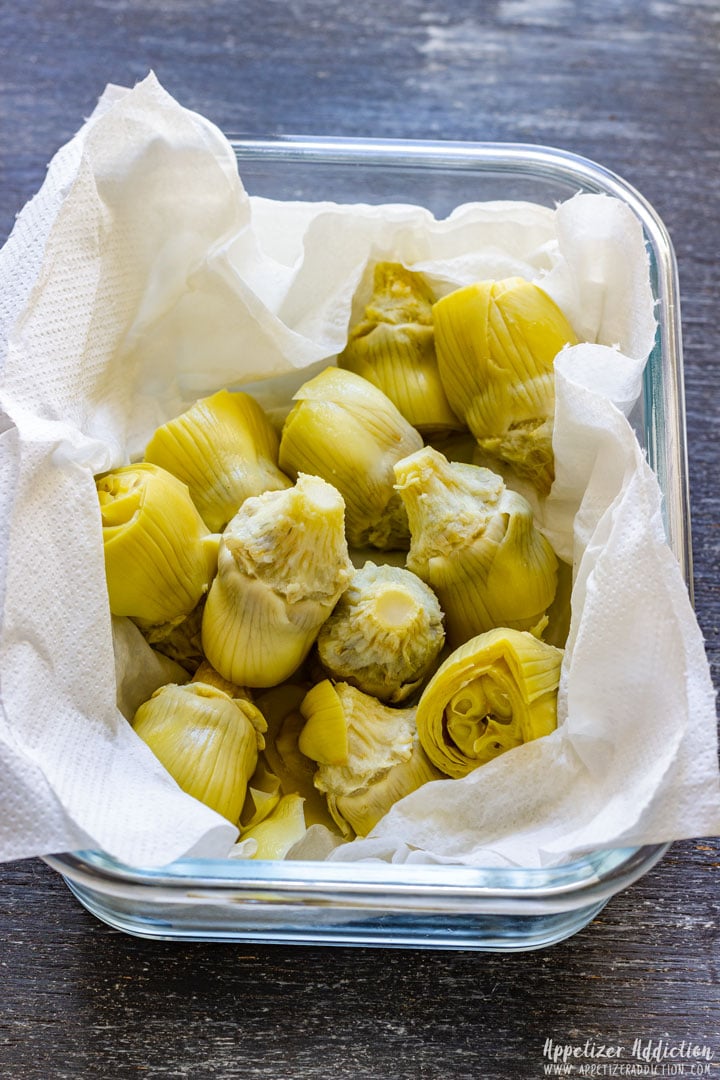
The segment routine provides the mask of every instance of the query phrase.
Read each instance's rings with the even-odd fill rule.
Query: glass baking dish
[[[504,951],[539,948],[567,938],[589,923],[613,895],[636,881],[664,855],[668,844],[631,849],[600,850],[556,868],[473,868],[444,866],[184,859],[157,870],[126,866],[99,852],[86,851],[45,857],[47,863],[63,876],[71,890],[91,913],[115,928],[146,938],[465,949]],[[673,248],[665,227],[649,203],[619,177],[591,161],[559,150],[531,145],[291,137],[274,138],[239,137],[231,140],[248,194],[287,200],[418,204],[443,218],[461,203],[519,198],[551,207],[580,191],[608,194],[624,201],[641,221],[646,239],[658,324],[655,345],[645,371],[643,395],[631,418],[663,491],[666,534],[690,590],[692,584],[678,282]]]

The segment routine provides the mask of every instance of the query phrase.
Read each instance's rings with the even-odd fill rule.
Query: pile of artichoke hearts
[[[301,385],[280,429],[249,393],[223,389],[155,430],[140,461],[97,477],[110,610],[135,622],[152,648],[176,661],[181,678],[157,690],[136,711],[131,724],[182,789],[234,823],[253,858],[284,858],[311,825],[325,825],[340,841],[366,835],[400,798],[437,779],[459,778],[500,755],[555,729],[562,640],[557,637],[567,613],[558,596],[559,560],[535,524],[530,504],[512,485],[514,477],[547,495],[553,479],[554,357],[577,338],[564,315],[543,289],[521,278],[478,282],[436,298],[424,276],[390,261],[375,265],[372,295],[336,362]]]

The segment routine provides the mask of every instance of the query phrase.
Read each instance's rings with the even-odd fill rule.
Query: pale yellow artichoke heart
[[[215,810],[234,824],[238,823],[246,794],[247,784],[257,765],[258,751],[264,744],[263,733],[267,726],[259,710],[249,702],[232,698],[216,687],[199,682],[182,685],[172,684],[162,687],[137,710],[133,722],[134,731],[143,739],[183,791]]]
[[[344,835],[365,836],[397,801],[429,781],[441,776],[428,760],[419,743],[415,725],[415,710],[391,708],[346,683],[338,683],[332,689],[344,716],[347,735],[347,757],[341,764],[319,763],[314,782],[318,790],[326,794],[329,811]],[[315,715],[309,692],[301,706],[308,726],[314,723]]]
[[[563,651],[538,640],[533,634],[499,627],[474,638],[460,647],[445,660],[423,692],[417,710],[417,727],[420,741],[429,759],[450,777],[461,777],[510,749],[550,733],[557,726],[557,695]]]
[[[329,813],[325,797],[313,785],[316,763],[301,752],[299,745],[299,738],[306,722],[299,709],[309,687],[300,684],[286,683],[263,692],[258,698],[258,705],[267,721],[268,727],[264,749],[261,754],[260,763],[265,763],[269,772],[278,779],[281,795],[298,794],[304,799],[303,808],[307,825],[321,824],[335,831],[335,824]]]
[[[453,649],[473,636],[501,625],[524,630],[535,627],[553,601],[557,579],[557,559],[550,544],[535,527],[531,507],[524,498],[506,487],[501,477],[482,467],[448,461],[439,451],[426,447],[395,465],[397,486],[407,510],[412,538],[406,565],[435,591],[445,616],[447,639]]]
[[[110,608],[114,615],[131,616],[145,631],[166,624],[179,623],[194,609],[207,590],[216,568],[219,536],[210,533],[192,501],[186,485],[164,469],[148,462],[119,468],[95,478],[101,513],[105,565]]]
[[[344,532],[343,500],[338,491],[319,477],[300,474],[295,487],[248,498],[223,533],[218,556],[218,572],[210,590],[203,615],[202,642],[206,657],[223,678],[244,687],[269,687],[288,679],[304,660],[321,627],[350,580],[353,568],[349,558]]]
[[[332,614],[322,627],[317,640],[318,654],[323,667],[333,678],[343,680],[385,702],[396,704],[406,700],[419,686],[431,670],[444,644],[443,614],[436,595],[418,576],[407,569],[368,562],[356,572]]]
[[[322,477],[337,488],[345,502],[347,539],[352,547],[372,546],[383,549],[406,548],[409,540],[405,511],[394,490],[393,464],[422,445],[422,438],[380,389],[353,372],[330,367],[303,385],[294,396],[296,403],[286,419],[281,436],[279,459],[281,468],[291,476],[307,473]]]
[[[247,497],[289,487],[292,481],[280,471],[277,462],[279,439],[260,404],[247,393],[222,390],[209,397],[198,400],[185,412],[157,429],[146,447],[145,460],[162,466],[185,483],[202,517],[212,531],[220,533]]]
[[[423,433],[457,430],[463,426],[451,409],[440,379],[435,353],[432,308],[434,297],[423,276],[393,262],[379,262],[374,269],[372,297],[365,309],[364,318],[351,328],[346,349],[338,356],[338,366],[356,373],[380,388],[397,407],[407,421]]]
[[[578,341],[566,317],[543,289],[517,276],[500,281],[485,281],[458,289],[437,301],[433,308],[436,352],[441,380],[453,410],[464,420],[485,452],[513,466],[517,473],[533,482],[541,493],[549,491],[554,475],[552,448],[552,420],[554,412],[554,359],[564,346]]]

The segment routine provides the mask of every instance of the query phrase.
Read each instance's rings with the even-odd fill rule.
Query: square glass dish
[[[501,951],[540,948],[568,937],[590,922],[612,896],[642,876],[664,855],[667,844],[630,849],[600,850],[562,866],[538,869],[306,862],[183,859],[157,870],[122,865],[100,852],[84,851],[45,858],[89,911],[113,927],[140,936],[161,939],[473,949]],[[648,252],[658,325],[655,345],[645,371],[643,395],[631,418],[663,492],[666,534],[691,589],[691,574],[687,474],[677,273],[672,246],[664,225],[647,201],[619,177],[590,161],[558,150],[526,145],[285,137],[232,139],[242,179],[249,194],[285,200],[418,204],[443,218],[461,203],[502,199],[525,200],[551,207],[580,191],[611,195],[624,201],[642,223]]]

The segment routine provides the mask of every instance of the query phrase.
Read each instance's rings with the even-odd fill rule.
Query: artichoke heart
[[[554,598],[557,579],[557,559],[551,546],[534,525],[531,507],[522,496],[506,487],[501,477],[482,467],[448,461],[439,451],[426,447],[395,465],[398,489],[408,512],[412,539],[406,565],[435,591],[445,616],[448,643],[454,648],[475,635],[502,625],[525,631],[538,625]]]
[[[314,642],[321,627],[350,580],[353,569],[345,541],[343,500],[338,491],[319,477],[300,475],[292,488],[248,498],[223,533],[218,556],[218,570],[205,604],[202,626],[202,644],[207,659],[224,679],[244,687],[269,687],[284,681],[300,666]]]
[[[351,547],[371,546],[383,549],[406,549],[409,541],[407,521],[404,509],[394,490],[393,464],[422,446],[422,438],[380,389],[354,372],[330,367],[303,385],[294,396],[296,403],[286,419],[281,436],[279,459],[281,468],[293,477],[305,472],[322,477],[337,488],[345,500],[347,538]]]
[[[259,710],[248,701],[232,698],[222,690],[205,683],[197,682],[182,685],[170,684],[160,688],[137,710],[133,722],[134,731],[143,739],[183,791],[202,802],[235,824],[239,821],[246,795],[247,785],[256,768],[259,750],[264,744],[265,721]]]
[[[451,406],[471,430],[484,452],[512,466],[518,475],[530,480],[543,495],[549,491],[554,477],[552,430],[554,407],[554,358],[565,345],[578,343],[574,331],[556,304],[540,287],[516,276],[499,281],[485,281],[458,289],[435,303],[433,313],[438,369]]]
[[[420,578],[407,569],[385,565],[378,566],[369,560],[355,574],[332,614],[322,627],[317,640],[318,654],[324,669],[334,678],[343,680],[383,701],[394,704],[404,701],[422,682],[429,673],[444,644],[443,614],[436,596]]]
[[[198,400],[192,407],[155,431],[145,450],[145,460],[161,466],[187,484],[191,496],[203,519],[213,532],[221,532],[247,497],[291,486],[291,481],[280,470],[277,463],[279,439],[260,404],[247,393],[222,390],[209,397]]]
[[[464,644],[446,659],[423,691],[417,710],[417,727],[420,741],[429,759],[450,777],[461,777],[508,750],[550,733],[557,726],[557,695],[563,651],[539,640],[530,633],[499,627],[478,636]]]
[[[451,409],[440,379],[435,352],[432,307],[435,299],[422,275],[408,270],[399,263],[381,262],[374,267],[373,293],[362,320],[351,329],[346,348],[338,357],[338,366],[364,377],[382,390],[407,420],[423,434],[461,429],[462,425]]]
[[[325,748],[314,779],[316,788],[325,793],[331,815],[345,836],[367,834],[397,801],[429,781],[442,777],[426,756],[419,742],[415,724],[415,710],[391,708],[346,683],[338,683],[333,687],[328,680],[322,694],[314,696],[314,687],[300,705],[306,720],[307,739],[301,741],[307,747],[320,742],[320,728],[332,711],[327,699],[331,693],[337,698],[335,710],[343,714],[346,733],[346,757],[336,764],[328,764]],[[324,711],[324,716],[318,716],[318,707]]]
[[[186,485],[164,469],[148,462],[119,468],[96,478],[102,523],[102,532],[109,601],[112,614],[132,617],[143,630],[152,634],[153,628],[162,627],[161,637],[173,625],[182,621],[196,606],[209,587],[217,562],[218,536],[210,533],[192,501]]]
[[[258,706],[267,720],[268,728],[265,738],[265,747],[261,754],[259,767],[264,765],[270,774],[277,778],[281,795],[296,794],[302,797],[306,825],[321,824],[336,832],[335,824],[329,813],[325,797],[314,787],[315,762],[303,753],[299,745],[299,738],[306,722],[299,708],[308,690],[306,685],[287,683],[263,692],[258,698]]]

